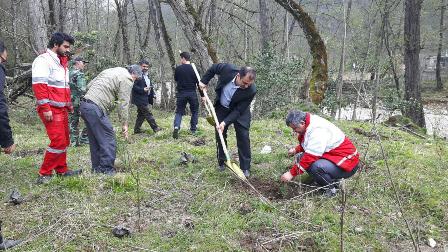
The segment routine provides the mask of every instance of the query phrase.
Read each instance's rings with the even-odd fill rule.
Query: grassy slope
[[[325,199],[313,193],[289,199],[302,193],[301,187],[296,184],[282,185],[278,183],[279,176],[292,161],[285,155],[287,145],[295,145],[296,141],[281,119],[255,121],[251,129],[251,137],[253,152],[253,184],[272,200],[273,206],[262,203],[256,195],[228,172],[220,173],[216,172],[215,147],[212,129],[201,119],[199,136],[192,136],[184,129],[179,140],[171,139],[172,114],[156,113],[157,120],[165,130],[156,134],[132,136],[132,143],[127,145],[119,139],[118,164],[129,171],[112,178],[89,174],[89,147],[70,148],[68,154],[69,166],[76,168],[82,167],[87,171],[82,177],[66,179],[56,178],[49,185],[37,186],[35,182],[42,156],[39,152],[48,142],[42,126],[32,109],[10,112],[16,141],[19,145],[17,153],[13,156],[0,155],[0,198],[6,199],[13,188],[18,188],[26,198],[26,202],[18,206],[0,204],[0,218],[3,222],[5,236],[27,240],[17,251],[135,251],[143,248],[158,251],[219,251],[223,250],[242,251],[263,251],[267,249],[290,251],[306,250],[321,251],[338,251],[340,232],[340,198]],[[448,149],[445,142],[433,140],[421,140],[400,131],[379,126],[393,179],[398,187],[404,210],[404,216],[408,218],[422,248],[426,247],[425,242],[428,237],[435,238],[441,251],[448,243]],[[363,171],[347,181],[348,195],[345,217],[344,240],[346,251],[385,250],[412,250],[412,243],[394,198],[384,161],[377,142],[353,132],[354,126],[370,132],[372,125],[338,121],[339,126],[355,141],[367,165]],[[124,224],[132,229],[133,236],[120,240],[112,236],[111,229],[118,224]],[[193,154],[198,159],[198,163],[179,165],[181,151]],[[138,186],[132,174],[140,174],[141,216],[140,223],[141,231],[138,230]],[[258,154],[264,145],[272,145],[273,153],[266,155]],[[235,137],[229,137],[229,146],[236,153]],[[206,145],[196,146],[191,143],[199,138],[205,140]],[[182,125],[187,125],[188,116]],[[126,164],[127,155],[131,163]]]

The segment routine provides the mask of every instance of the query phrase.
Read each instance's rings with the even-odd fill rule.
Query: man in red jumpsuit
[[[32,88],[37,101],[37,112],[42,121],[45,126],[47,134],[50,140],[50,144],[47,148],[45,153],[43,162],[39,172],[40,176],[37,183],[45,183],[49,181],[53,174],[54,169],[57,175],[66,176],[71,176],[80,174],[82,170],[73,171],[68,169],[66,161],[66,152],[70,142],[69,138],[68,111],[73,109],[70,96],[68,64],[70,48],[74,43],[72,36],[58,32],[53,34],[48,44],[46,52],[38,56],[34,61],[32,65]]]

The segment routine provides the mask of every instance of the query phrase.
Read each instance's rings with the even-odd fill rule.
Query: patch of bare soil
[[[309,190],[305,187],[302,187],[296,184],[288,183],[289,184],[282,183],[278,181],[269,180],[265,180],[255,177],[253,177],[248,180],[263,196],[270,200],[287,200],[300,195],[304,193]],[[247,185],[241,182],[241,187],[245,187],[243,189],[251,193],[256,193]]]
[[[246,250],[254,252],[269,251],[281,251],[286,248],[291,249],[298,251],[315,251],[316,244],[313,239],[309,238],[301,239],[287,234],[283,234],[270,232],[266,230],[262,230],[258,232],[252,232],[244,234],[240,242],[240,246]]]
[[[195,146],[201,146],[206,145],[206,140],[203,138],[200,138],[196,139],[190,142],[190,144],[194,145]]]

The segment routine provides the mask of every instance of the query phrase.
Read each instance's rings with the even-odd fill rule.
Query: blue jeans
[[[185,113],[185,109],[188,102],[192,114],[191,116],[190,125],[190,130],[192,131],[196,131],[198,122],[199,110],[199,104],[196,92],[194,91],[195,92],[178,93],[177,95],[176,106],[176,111],[174,121],[174,127],[180,129],[182,118],[182,117]]]
[[[337,165],[330,161],[325,159],[319,159],[313,163],[307,171],[310,176],[312,176],[315,181],[321,186],[328,186],[328,188],[335,188],[333,183],[342,178],[348,178],[355,174],[359,166],[359,163],[351,172],[347,172],[338,167]]]

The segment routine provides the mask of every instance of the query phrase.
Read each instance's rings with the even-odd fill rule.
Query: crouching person
[[[299,111],[290,111],[287,116],[286,120],[286,124],[298,134],[299,145],[289,150],[288,154],[292,156],[299,153],[303,153],[299,160],[290,170],[281,176],[281,181],[285,182],[289,182],[296,176],[306,172],[322,187],[326,189],[325,195],[330,197],[336,194],[335,185],[339,179],[348,178],[355,174],[359,166],[359,154],[356,148],[353,144],[337,126],[327,120],[316,115]]]

